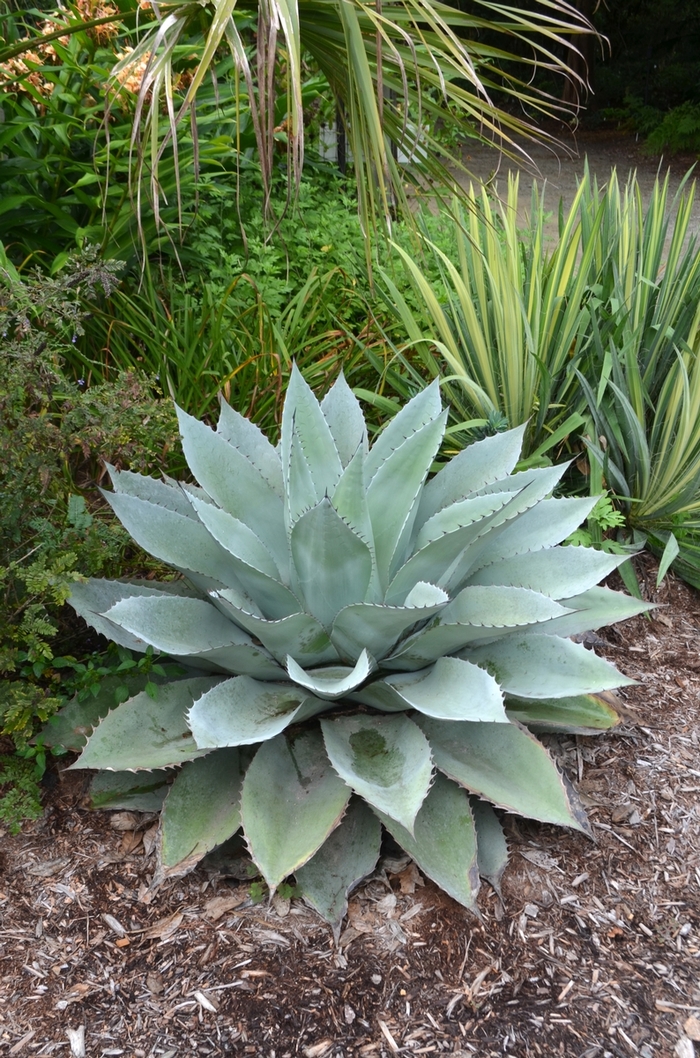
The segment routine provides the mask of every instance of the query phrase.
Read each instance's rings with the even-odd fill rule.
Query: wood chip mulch
[[[47,793],[45,815],[15,838],[3,833],[0,848],[0,1053],[21,1056],[165,1058],[188,1055],[223,1055],[274,1058],[392,1058],[396,1055],[571,1056],[578,1058],[692,1058],[700,1044],[700,595],[671,577],[655,592],[653,568],[647,563],[647,594],[664,605],[653,614],[601,632],[597,649],[640,683],[621,694],[626,718],[615,734],[549,739],[550,748],[581,791],[597,840],[515,819],[506,820],[511,853],[501,899],[485,884],[480,895],[481,922],[442,894],[406,858],[386,856],[375,876],[351,897],[349,912],[337,945],[329,928],[297,898],[252,903],[250,885],[213,866],[151,892],[156,822],[139,813],[90,813],[84,808],[85,774],[64,773]]]

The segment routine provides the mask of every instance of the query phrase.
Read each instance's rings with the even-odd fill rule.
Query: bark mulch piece
[[[503,880],[503,901],[485,884],[480,895],[481,922],[445,896],[404,857],[385,857],[376,876],[354,894],[337,945],[328,927],[295,897],[253,903],[251,884],[203,868],[154,892],[148,888],[154,867],[155,818],[138,813],[91,813],[84,809],[85,773],[64,773],[48,796],[44,817],[13,838],[3,834],[0,873],[0,1053],[21,1056],[168,1058],[184,1055],[237,1055],[270,1058],[391,1058],[395,1055],[572,1056],[579,1058],[692,1058],[700,1033],[700,834],[698,796],[700,789],[700,595],[671,577],[655,595],[662,606],[653,616],[601,631],[596,649],[640,682],[620,696],[626,719],[617,732],[597,738],[570,737],[547,740],[563,769],[576,782],[589,812],[596,840],[522,820],[506,819],[512,858]],[[649,563],[647,596],[654,597],[654,571]]]

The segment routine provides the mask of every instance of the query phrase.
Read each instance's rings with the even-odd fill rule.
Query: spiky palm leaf
[[[235,0],[210,0],[205,5],[187,0],[170,0],[152,5],[158,19],[125,62],[150,55],[139,97],[136,131],[150,147],[149,167],[157,196],[158,162],[162,147],[159,113],[168,113],[169,130],[165,138],[176,142],[176,125],[192,105],[223,43],[229,46],[240,83],[235,93],[252,112],[264,185],[269,189],[275,151],[275,63],[284,52],[289,170],[298,180],[304,160],[304,120],[301,91],[303,55],[309,54],[325,76],[344,113],[357,175],[361,211],[367,223],[373,216],[389,215],[394,201],[405,204],[403,175],[391,150],[392,144],[411,156],[414,176],[455,190],[445,149],[424,128],[427,119],[456,125],[467,136],[494,139],[500,146],[517,151],[513,137],[546,138],[530,121],[494,101],[496,93],[540,114],[556,112],[560,104],[511,72],[515,67],[546,67],[565,76],[576,77],[557,56],[562,44],[594,30],[584,17],[564,0],[550,0],[538,11],[480,0],[466,13],[437,0],[391,0],[367,4],[361,0],[263,0],[250,6]],[[173,100],[173,61],[179,41],[201,39],[201,55],[181,109],[176,113]],[[254,54],[248,42],[251,14],[257,30]],[[421,148],[416,150],[416,136],[421,135]]]
[[[486,803],[473,810],[466,792],[504,810],[587,831],[584,809],[531,730],[596,731],[613,725],[616,715],[593,694],[632,681],[567,637],[641,612],[646,604],[594,585],[623,559],[597,551],[559,546],[596,501],[551,498],[563,467],[513,473],[522,442],[522,428],[475,443],[427,481],[447,419],[435,383],[406,405],[370,446],[360,406],[341,376],[320,405],[296,370],[284,406],[280,445],[275,449],[257,428],[223,403],[216,431],[180,412],[184,453],[200,487],[111,471],[115,491],[105,496],[137,542],[185,576],[172,583],[91,581],[74,587],[71,604],[97,630],[137,652],[151,646],[202,672],[134,696],[99,722],[75,767],[141,772],[134,786],[151,790],[160,770],[180,767],[166,797],[161,826],[161,876],[181,874],[242,826],[253,858],[272,890],[292,872],[313,903],[333,922],[342,916],[347,889],[370,871],[379,854],[380,821],[428,875],[464,905],[474,907],[480,871],[495,878],[506,848],[498,822]],[[117,799],[125,792],[122,774],[116,777]]]

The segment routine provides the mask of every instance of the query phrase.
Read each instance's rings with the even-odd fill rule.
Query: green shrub
[[[622,129],[639,133],[645,140],[645,148],[648,153],[659,154],[665,153],[700,152],[700,103],[688,100],[665,111],[656,106],[644,104],[640,98],[633,95],[627,94],[622,108],[609,108],[603,111],[603,116],[607,120],[616,122]]]
[[[660,122],[647,137],[646,144],[647,148],[655,153],[660,153],[667,151],[674,153],[687,151],[700,153],[700,104],[688,101],[666,113]]]
[[[110,710],[107,702],[76,766],[110,770],[98,776],[100,796],[119,800],[159,789],[165,798],[161,825],[160,878],[182,874],[241,828],[254,860],[272,892],[293,873],[300,891],[336,926],[344,915],[347,893],[378,861],[382,823],[428,875],[464,905],[474,908],[480,872],[497,886],[507,858],[506,841],[490,802],[503,809],[589,832],[582,804],[530,730],[592,732],[613,726],[617,717],[593,692],[629,682],[615,668],[565,637],[644,611],[648,605],[594,585],[622,561],[597,550],[557,547],[590,511],[596,501],[550,498],[564,468],[547,467],[515,474],[524,428],[479,441],[425,483],[443,439],[446,417],[435,382],[398,413],[370,448],[360,405],[341,376],[320,405],[298,372],[293,370],[284,408],[278,449],[254,426],[224,403],[216,431],[180,411],[183,449],[199,487],[114,471],[109,502],[138,543],[185,575],[176,582],[90,580],[74,586],[70,602],[92,627],[133,651],[146,643],[190,668],[189,674]]]
[[[159,165],[157,194],[148,175],[139,171],[132,148],[131,131],[147,60],[138,50],[138,41],[154,18],[134,0],[121,0],[118,7],[102,6],[95,0],[58,5],[50,17],[12,18],[14,51],[24,40],[27,50],[0,61],[3,121],[3,136],[0,145],[0,194],[4,202],[0,218],[0,239],[9,244],[15,261],[34,254],[58,266],[66,255],[90,243],[98,244],[107,255],[133,259],[137,245],[150,254],[169,244],[192,219],[197,172],[236,183],[236,156],[246,165],[246,153],[255,142],[247,106],[234,107],[230,60],[216,65],[217,86],[209,82],[199,94],[196,137],[183,129],[176,145],[165,146]],[[175,108],[182,102],[201,43],[197,35],[182,39],[173,64]],[[93,25],[95,12],[114,14],[112,23]],[[70,23],[71,33],[47,39],[50,32]],[[318,95],[318,84],[306,88],[306,99]],[[162,115],[162,129],[168,128],[167,116]]]
[[[0,756],[0,825],[6,826],[11,834],[18,834],[23,820],[39,818],[42,812],[40,788],[38,784],[35,768],[30,760],[23,760],[15,756]]]
[[[74,583],[86,574],[127,575],[131,566],[145,572],[152,564],[134,551],[128,537],[100,499],[94,487],[103,474],[102,458],[148,472],[158,466],[179,465],[174,455],[175,422],[170,403],[159,398],[146,380],[125,373],[116,382],[90,388],[66,378],[62,359],[82,330],[86,302],[115,289],[115,268],[98,263],[93,253],[68,262],[54,279],[36,272],[23,279],[5,259],[0,259],[0,479],[3,501],[0,507],[0,671],[6,677],[0,684],[0,733],[10,735],[21,747],[65,698],[66,691],[53,664],[54,654],[88,653],[91,647],[74,640],[76,629],[65,623],[63,605]]]

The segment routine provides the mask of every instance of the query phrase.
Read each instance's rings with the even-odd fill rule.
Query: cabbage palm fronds
[[[405,202],[404,176],[392,153],[392,145],[411,154],[412,179],[432,181],[455,191],[455,179],[448,173],[446,152],[424,129],[426,116],[456,125],[467,136],[478,136],[516,152],[513,136],[542,137],[527,120],[503,109],[492,99],[495,89],[521,104],[550,114],[559,104],[501,67],[511,59],[534,68],[543,67],[568,74],[556,51],[571,35],[593,32],[588,21],[563,0],[552,0],[538,14],[492,2],[479,2],[480,15],[459,11],[436,0],[391,0],[380,5],[354,0],[265,0],[253,5],[237,0],[210,0],[206,3],[176,0],[152,4],[157,21],[140,37],[138,55],[151,55],[139,95],[139,124],[133,133],[147,149],[153,188],[157,192],[158,162],[165,142],[175,139],[178,123],[191,108],[223,45],[230,49],[245,105],[251,105],[264,186],[269,187],[272,169],[276,81],[275,62],[283,54],[289,171],[294,181],[299,180],[304,156],[304,119],[301,94],[301,56],[308,53],[324,74],[344,113],[360,191],[360,206],[365,222]],[[173,51],[177,40],[199,41],[199,60],[181,108],[173,109]],[[481,39],[485,30],[500,32],[504,45],[499,50]],[[256,26],[254,48],[251,44],[250,21]],[[167,113],[165,133],[159,114]]]

